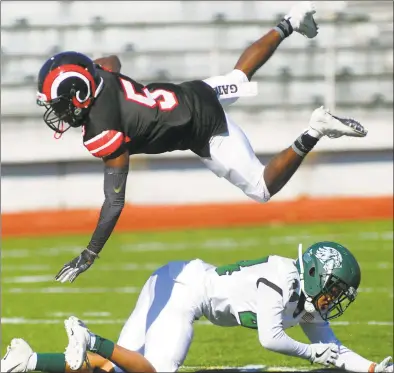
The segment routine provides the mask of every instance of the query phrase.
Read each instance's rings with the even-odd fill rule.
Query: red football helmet
[[[45,62],[39,72],[38,81],[37,104],[46,108],[43,118],[46,124],[54,131],[61,134],[71,127],[77,127],[81,126],[93,103],[103,86],[103,80],[98,74],[95,63],[88,57],[80,53],[74,52],[63,52],[53,56]],[[70,126],[65,129],[63,123],[67,123]]]

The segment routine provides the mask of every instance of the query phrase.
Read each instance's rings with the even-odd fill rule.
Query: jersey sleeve
[[[257,282],[257,291],[258,295],[257,308],[257,320],[259,340],[263,347],[269,350],[291,356],[300,357],[306,359],[310,358],[311,353],[309,345],[297,341],[288,336],[285,331],[283,325],[283,312],[288,296],[288,289],[287,279],[282,275],[283,280],[279,279],[277,267],[273,263],[273,268],[265,273]]]
[[[124,140],[125,136],[122,132],[115,130],[106,130],[101,132],[97,135],[87,140],[84,139],[84,145],[89,152],[94,156],[100,158],[109,158],[113,155],[120,153],[119,150],[123,150]]]

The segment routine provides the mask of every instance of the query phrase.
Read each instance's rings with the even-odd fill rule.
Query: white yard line
[[[338,325],[343,326],[358,325],[362,325],[367,326],[365,325],[372,326],[392,326],[394,325],[393,321],[376,321],[372,320],[372,321],[359,322],[355,321],[334,321],[330,322],[330,325],[334,326]],[[201,321],[197,321],[196,324],[199,325],[209,326],[213,325],[212,323],[207,320],[203,320]]]
[[[118,287],[114,288],[98,287],[79,287],[59,285],[60,286],[44,287],[19,287],[3,288],[2,293],[35,294],[46,294],[44,293],[59,294],[71,293],[84,294],[119,293],[128,293],[132,294],[139,293],[141,289],[140,287]],[[37,282],[44,282],[43,280],[47,279],[51,282],[55,282],[53,276],[21,276],[23,277],[5,278],[1,280],[5,283],[22,283],[32,278]],[[376,288],[371,287],[367,288],[359,288],[358,293],[381,293],[393,296],[393,288],[385,287],[380,287]]]
[[[113,263],[109,264],[102,264],[98,267],[100,271],[110,272],[129,271],[153,271],[159,268],[159,267],[165,263],[155,263],[151,262],[145,263],[137,263],[133,262],[127,263],[122,263],[117,264]],[[13,265],[4,264],[0,267],[2,272],[29,272],[56,271],[57,267],[46,265],[27,265],[29,264]],[[376,270],[389,270],[393,269],[393,262],[386,262],[368,263],[360,262],[361,269]],[[24,280],[18,280],[18,278],[26,277],[27,278],[32,277],[31,281],[26,280],[26,282],[45,282],[44,280],[36,280],[33,278],[40,276],[5,277],[2,280],[8,279],[4,282],[12,283],[12,278],[14,278],[21,283],[25,282]],[[50,276],[48,273],[48,282]]]
[[[58,315],[62,315],[57,318],[35,319],[30,319],[22,317],[4,317],[0,320],[2,324],[39,324],[37,325],[46,324],[55,324],[62,323],[65,317],[69,317],[71,314],[60,312],[54,314]],[[343,322],[331,322],[330,324],[334,326],[338,325],[343,326],[359,325],[366,326],[392,326],[394,325],[393,321],[367,321],[359,322],[355,321]],[[92,318],[83,318],[83,320],[87,325],[92,324],[123,324],[127,321],[124,319]],[[208,326],[212,326],[214,325],[207,320],[202,320],[195,323],[197,325]],[[82,313],[82,315],[87,316],[87,313]]]
[[[8,264],[2,264],[1,267],[1,271],[4,272],[19,272],[17,271],[26,272],[43,271],[47,271],[51,270],[51,266],[49,265],[45,265],[25,264],[12,265]]]
[[[82,315],[81,313],[82,317],[88,316],[86,317],[107,317],[111,316],[111,313],[109,312],[102,312],[86,311],[88,312],[83,312]],[[49,312],[44,315],[49,316],[51,316],[56,318],[69,317],[70,315],[70,313],[59,311],[61,312]]]
[[[63,318],[55,319],[29,319],[22,317],[16,317],[8,318],[6,317],[1,319],[1,323],[4,324],[30,325],[35,324],[35,325],[56,324],[62,324],[65,320]],[[87,324],[95,325],[100,324],[122,324],[126,323],[124,319],[84,319],[83,321]],[[71,316],[69,315],[64,317]]]
[[[70,286],[59,285],[59,287],[54,287],[32,288],[31,287],[25,288],[16,288],[2,289],[2,293],[25,294],[64,294],[68,293],[73,294],[85,294],[124,293],[134,294],[139,293],[141,289],[136,287],[124,287],[110,288],[98,287],[88,288],[90,287],[82,288]]]
[[[24,276],[8,277],[4,277],[2,280],[3,283],[10,283],[14,284],[18,283],[22,284],[23,283],[43,283],[50,282],[54,281],[54,276],[52,275],[39,275],[35,276]]]
[[[265,246],[263,247],[291,244],[297,244],[301,241],[314,240],[321,240],[325,234],[317,235],[310,235],[301,234],[297,235],[271,236],[266,239],[221,239],[211,240],[195,243],[189,242],[191,241],[166,243],[159,241],[155,241],[140,243],[133,243],[121,245],[120,250],[127,252],[148,252],[171,251],[179,251],[193,248],[197,248],[204,250],[229,251],[244,247]],[[77,254],[81,251],[81,247],[69,246],[71,247],[52,247],[35,250],[19,249],[3,249],[1,253],[1,258],[25,258],[31,256],[55,257],[62,253]],[[329,239],[355,238],[366,241],[372,240],[393,241],[393,231],[384,231],[382,232],[353,232],[330,235]],[[393,248],[383,249],[390,250]]]
[[[321,372],[328,372],[322,368],[322,370],[316,370],[316,367],[312,366],[298,367],[290,367],[272,366],[260,365],[256,364],[256,365],[251,364],[249,365],[237,367],[233,366],[182,366],[181,368],[195,371],[200,370],[208,370],[208,371],[213,369],[218,370],[224,369],[237,370],[240,372],[244,372],[248,373],[255,372],[299,372],[312,371],[316,373]]]
[[[108,272],[115,271],[153,271],[160,267],[164,263],[155,263],[151,262],[143,263],[137,263],[131,262],[127,263],[123,262],[118,264],[110,263],[112,264],[100,264],[100,271],[104,271]],[[27,265],[29,264],[13,265],[4,264],[0,267],[2,272],[19,272],[49,271],[51,270],[55,272],[59,269],[55,266],[43,265]]]

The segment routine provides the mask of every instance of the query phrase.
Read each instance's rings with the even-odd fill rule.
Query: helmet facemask
[[[357,294],[357,290],[353,287],[348,285],[335,275],[332,274],[327,276],[320,276],[326,278],[326,280],[322,279],[325,283],[322,288],[321,293],[314,298],[313,302],[315,307],[318,311],[324,320],[328,320],[336,318],[342,315],[348,307],[356,298]],[[329,301],[326,308],[322,309],[321,304],[322,299]]]
[[[78,127],[82,125],[84,117],[88,110],[83,108],[79,108],[74,106],[72,97],[66,95],[62,95],[56,98],[49,101],[43,100],[42,94],[38,93],[37,96],[37,104],[42,107],[45,107],[46,110],[43,116],[43,120],[48,126],[50,128],[57,133],[62,134],[67,131],[71,127]],[[64,123],[68,124],[68,128],[64,129]]]

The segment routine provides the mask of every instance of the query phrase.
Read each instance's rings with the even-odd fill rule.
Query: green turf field
[[[89,236],[75,236],[25,239],[2,239],[2,356],[11,337],[21,337],[27,340],[36,351],[47,352],[63,351],[67,342],[62,321],[72,313],[86,321],[93,331],[116,341],[124,321],[132,310],[141,287],[154,269],[170,260],[199,258],[214,264],[225,264],[244,259],[251,259],[269,254],[276,254],[291,257],[296,257],[298,243],[302,241],[305,246],[319,240],[336,240],[352,250],[360,263],[362,274],[360,293],[357,300],[333,326],[334,330],[343,343],[369,359],[379,361],[393,353],[393,234],[391,221],[375,222],[303,225],[205,230],[160,233],[114,234],[108,243],[98,261],[72,284],[59,284],[52,279],[63,264],[77,255],[88,241]],[[266,351],[259,345],[256,331],[240,327],[225,328],[209,325],[204,321],[196,323],[194,340],[183,370],[194,370],[206,367],[239,367],[252,364],[268,367],[311,368],[307,362]],[[297,326],[288,332],[291,336],[305,342],[306,340]]]

